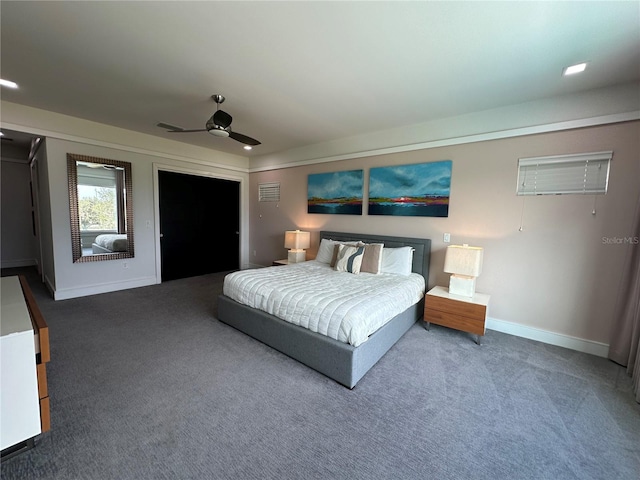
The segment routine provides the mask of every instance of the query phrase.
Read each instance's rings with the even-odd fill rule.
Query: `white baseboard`
[[[492,330],[545,343],[562,347],[602,357],[607,358],[610,345],[599,342],[592,341],[527,326],[489,317],[486,323],[486,328]]]
[[[54,293],[54,300],[62,300],[104,293],[152,285],[156,284],[156,276],[149,276],[130,280],[97,284],[75,288],[63,289],[56,289]]]
[[[31,258],[31,259],[4,260],[3,259],[0,265],[0,268],[14,268],[34,266],[38,264],[35,259]]]
[[[55,288],[49,277],[45,274],[44,275],[44,282],[51,296],[55,299]]]

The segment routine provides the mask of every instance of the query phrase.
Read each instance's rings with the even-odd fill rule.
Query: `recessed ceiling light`
[[[0,79],[0,85],[10,88],[17,89],[18,87],[17,83],[8,80],[2,79]]]
[[[4,136],[4,133],[0,131],[0,136]]]
[[[245,145],[243,148],[246,150],[252,150],[252,147],[248,145]]]
[[[587,66],[587,63],[581,63],[579,64],[573,65],[565,68],[563,72],[563,76],[566,76],[584,72]]]

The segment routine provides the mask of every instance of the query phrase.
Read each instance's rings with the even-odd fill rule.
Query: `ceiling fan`
[[[206,132],[219,137],[227,137],[249,146],[256,146],[261,144],[261,142],[248,136],[232,131],[230,126],[232,122],[232,116],[226,112],[219,109],[219,107],[225,100],[225,96],[217,94],[211,96],[217,105],[216,112],[212,115],[206,123],[204,129],[186,129],[165,123],[158,123],[156,126],[167,129],[169,133],[179,133]]]

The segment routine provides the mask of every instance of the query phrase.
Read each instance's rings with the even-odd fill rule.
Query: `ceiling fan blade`
[[[158,123],[157,122],[156,126],[165,129],[175,131],[180,131],[185,130],[182,128],[177,126],[162,122]]]
[[[242,134],[233,131],[229,133],[229,137],[233,139],[244,144],[252,146],[256,146],[261,144],[261,142],[257,140]]]
[[[192,129],[188,130],[183,129],[179,130],[171,130],[166,133],[184,133],[201,132],[205,132],[209,130],[205,129]]]
[[[212,117],[213,123],[223,128],[227,128],[231,124],[232,120],[232,116],[226,112],[221,110],[217,110]]]
[[[207,129],[193,129],[187,130],[177,126],[161,122],[156,125],[157,126],[161,128],[167,129],[169,131],[166,133],[183,133],[200,132],[207,131]]]

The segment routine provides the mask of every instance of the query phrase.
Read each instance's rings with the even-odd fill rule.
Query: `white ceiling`
[[[19,83],[20,90],[1,89],[5,100],[239,155],[263,155],[377,131],[640,80],[640,4],[636,2],[148,2],[15,2],[1,1],[1,76]],[[249,154],[237,142],[203,133],[170,134],[155,126],[160,121],[188,129],[201,128],[216,108],[210,96],[219,92],[228,98],[222,108],[234,117],[233,129],[263,142]],[[588,71],[578,76],[561,78],[563,67],[588,60]]]

